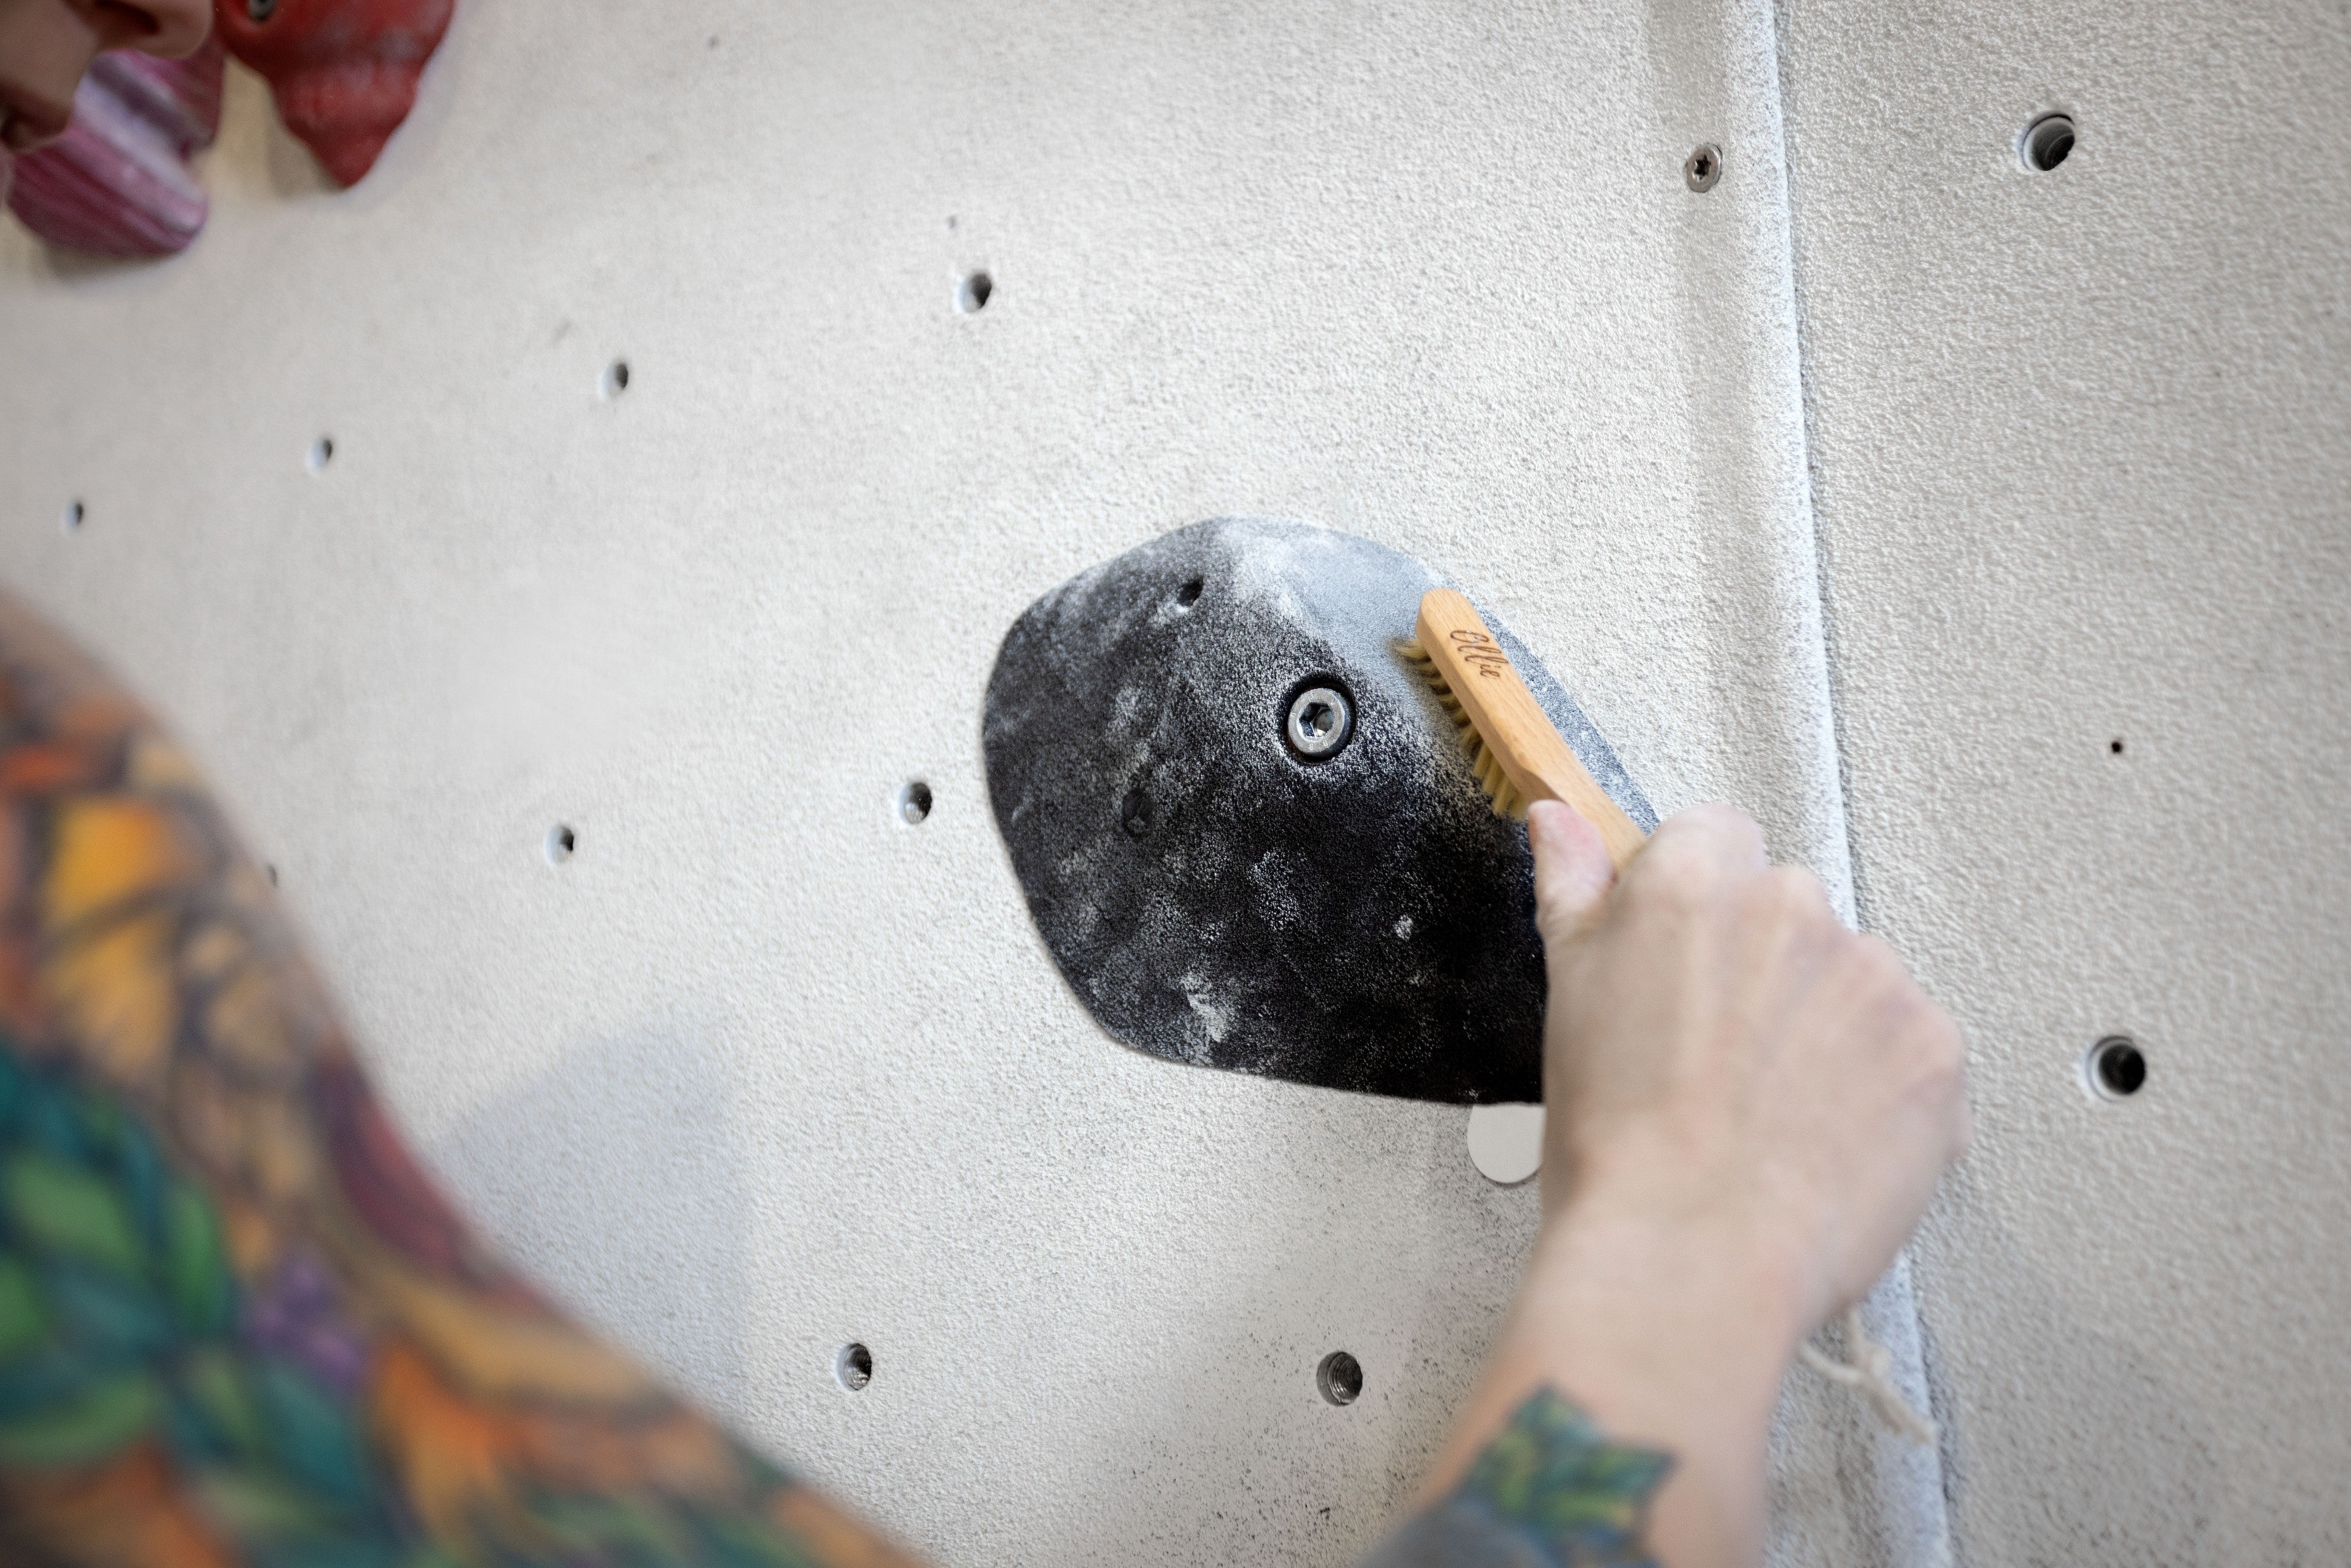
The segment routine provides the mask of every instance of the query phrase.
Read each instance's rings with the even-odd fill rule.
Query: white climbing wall
[[[1813,459],[1861,906],[1968,1026],[1979,1137],[1919,1248],[1929,1366],[1951,1437],[1944,1456],[1955,1539],[1972,1563],[2313,1563],[2351,1561],[2351,1373],[2342,1320],[2351,1299],[2351,1103],[2339,1081],[2351,998],[2351,190],[2334,165],[2351,133],[2351,16],[2342,4],[2172,8],[2058,0],[1930,15],[1834,0],[1790,0],[1782,35]],[[2107,1104],[2084,1090],[2083,1054],[2107,1034],[2134,1036],[2150,1069],[2137,1097]],[[2052,110],[2074,118],[2078,148],[2053,172],[2029,172],[2015,155],[2017,131]]]
[[[354,192],[330,193],[235,67],[205,236],[164,265],[94,265],[0,234],[0,579],[94,645],[180,726],[272,864],[406,1125],[484,1225],[574,1303],[780,1456],[948,1564],[1344,1563],[1394,1518],[1478,1366],[1532,1232],[1536,1197],[1476,1173],[1460,1112],[1173,1067],[1113,1045],[1064,991],[1030,929],[984,800],[977,711],[998,637],[1035,595],[1144,537],[1227,512],[1305,517],[1414,552],[1489,598],[1574,692],[1659,809],[1729,797],[1897,943],[1970,1030],[1981,1137],[1876,1324],[1933,1384],[1941,1452],[1909,1451],[1799,1373],[1773,1461],[1779,1563],[2319,1561],[2345,1545],[2346,1373],[2327,1333],[2351,1213],[2345,1103],[2324,1072],[2345,998],[2346,502],[2351,502],[2351,204],[2331,165],[2351,110],[2343,7],[2268,1],[2199,20],[2062,0],[1950,15],[1845,3],[1089,5],[470,0],[384,162]],[[2141,1040],[2148,1087],[2111,1104],[2084,1088],[2082,1052],[2116,1031]],[[2017,134],[2046,109],[2077,116],[2080,148],[2053,173],[2023,169]],[[1357,1404],[1326,1404],[1314,1368],[1342,1348],[1365,1369]],[[832,1369],[847,1342],[872,1347],[872,1383],[852,1394]],[[1693,193],[1683,161],[1719,144],[1721,182]],[[917,779],[935,802],[919,827],[894,810]]]

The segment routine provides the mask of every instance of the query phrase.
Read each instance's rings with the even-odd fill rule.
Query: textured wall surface
[[[1862,906],[1968,1028],[1979,1136],[1917,1254],[1957,1542],[1966,1562],[2293,1563],[2351,1559],[2351,1371],[2341,1322],[2351,1279],[2351,1107],[2336,1075],[2351,1000],[2351,200],[2328,152],[2351,136],[2351,21],[2342,5],[2272,4],[2220,9],[2058,3],[1906,14],[1838,0],[1792,0],[1782,34],[1813,457]],[[2137,1037],[2150,1064],[2146,1089],[2120,1104],[2085,1092],[2083,1053],[2107,1033]],[[2080,141],[2055,171],[2027,171],[2016,138],[2038,113],[2070,111]]]
[[[413,118],[360,187],[330,193],[242,72],[205,174],[213,225],[182,259],[111,268],[0,236],[0,576],[102,652],[180,725],[281,877],[399,1112],[481,1220],[577,1305],[787,1458],[949,1563],[1343,1562],[1401,1506],[1474,1373],[1533,1232],[1534,1191],[1488,1185],[1466,1156],[1463,1112],[1186,1069],[1113,1045],[1064,990],[1030,928],[986,806],[977,716],[998,638],[1035,595],[1143,538],[1223,513],[1297,516],[1409,550],[1494,604],[1603,728],[1657,809],[1729,797],[1846,897],[1858,847],[1864,905],[1970,1026],[1985,1131],[1919,1258],[1943,1452],[1907,1451],[1802,1374],[1791,1380],[1774,1460],[1775,1557],[1788,1563],[2261,1560],[2338,1541],[2343,1368],[2318,1365],[2346,1212],[2325,1028],[2340,1012],[2344,646],[2345,202],[2283,149],[2342,129],[2342,16],[2267,5],[2263,26],[2103,21],[2085,5],[1888,19],[1837,4],[1053,5],[501,1],[462,7]],[[2156,1076],[2135,1102],[2095,1105],[2074,1075],[2083,1046],[2110,1028],[2144,1036]],[[2044,102],[2084,115],[2074,162],[2027,176],[2013,138]],[[1312,1369],[1343,1347],[1366,1369],[1359,1404],[1324,1404]],[[1917,1368],[1919,1321],[1897,1276],[1876,1323]],[[831,1364],[852,1337],[873,1347],[873,1384],[849,1395]],[[1722,183],[1694,194],[1681,162],[1702,141],[1724,148]],[[914,828],[893,807],[914,778],[936,804]],[[957,284],[985,267],[995,294],[961,314]]]

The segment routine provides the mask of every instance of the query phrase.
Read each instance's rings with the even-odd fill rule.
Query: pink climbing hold
[[[17,156],[7,205],[33,232],[58,246],[115,256],[150,256],[177,253],[191,244],[205,222],[209,204],[188,162],[189,154],[213,142],[220,120],[224,67],[221,44],[212,38],[183,60],[158,58],[132,50],[110,51],[96,57],[75,92],[70,122],[56,141]]]
[[[365,175],[413,105],[422,71],[447,29],[455,0],[214,0],[216,32],[230,52],[269,81],[284,124],[310,149],[335,181],[348,187]]]

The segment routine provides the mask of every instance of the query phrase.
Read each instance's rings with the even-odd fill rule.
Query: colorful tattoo
[[[267,884],[235,845],[192,766],[119,690],[22,610],[0,601],[0,1561],[166,1567],[701,1563],[884,1568],[908,1561],[675,1401],[625,1359],[569,1323],[474,1239],[403,1148],[274,910]]]
[[[1547,1388],[1528,1398],[1475,1462],[1461,1486],[1443,1502],[1416,1518],[1364,1563],[1367,1568],[1656,1568],[1643,1540],[1648,1502],[1673,1466],[1669,1455],[1612,1444],[1575,1406]]]
[[[193,768],[133,704],[27,613],[0,600],[0,1562],[154,1568],[456,1568],[468,1564],[753,1564],[789,1568],[902,1568],[909,1560],[737,1444],[548,1306],[472,1237],[413,1160],[381,1111],[252,863],[239,854]],[[1569,1402],[1546,1390],[1524,1403],[1453,1496],[1384,1544],[1364,1568],[1574,1568],[1646,1565],[1645,1511],[1671,1458],[1612,1444]]]

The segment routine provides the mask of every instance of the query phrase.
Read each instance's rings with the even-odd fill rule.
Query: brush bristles
[[[1400,640],[1394,644],[1395,652],[1428,687],[1454,725],[1480,789],[1489,796],[1497,817],[1523,820],[1528,803],[1514,788],[1499,757],[1487,744],[1430,654],[1416,640]]]

